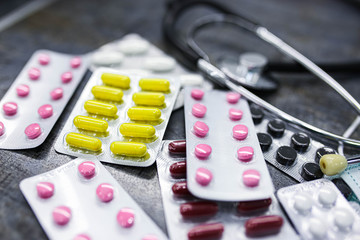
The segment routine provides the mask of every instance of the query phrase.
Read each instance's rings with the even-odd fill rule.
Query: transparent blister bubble
[[[204,224],[213,223],[222,223],[224,230],[221,239],[254,239],[247,236],[246,237],[244,223],[251,218],[258,217],[264,215],[278,215],[282,217],[284,222],[279,233],[265,236],[261,239],[277,239],[281,240],[294,239],[299,239],[298,235],[294,231],[281,210],[280,206],[275,197],[276,196],[271,196],[272,202],[268,209],[258,212],[254,212],[246,215],[238,212],[237,209],[238,202],[221,202],[217,201],[218,209],[217,213],[213,216],[184,219],[180,213],[180,205],[189,202],[203,201],[205,200],[193,196],[187,197],[175,197],[172,191],[172,186],[178,182],[186,181],[186,178],[178,179],[171,179],[168,168],[174,163],[185,160],[183,157],[177,157],[171,154],[168,149],[169,145],[172,141],[163,141],[162,146],[157,159],[157,167],[163,202],[167,227],[170,239],[179,240],[188,239],[187,233],[194,227]]]

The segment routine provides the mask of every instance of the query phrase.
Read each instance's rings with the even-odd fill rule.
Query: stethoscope
[[[314,63],[276,36],[264,27],[252,21],[213,1],[205,0],[181,0],[168,3],[168,9],[164,18],[163,27],[165,37],[168,42],[177,52],[180,56],[210,79],[221,86],[226,87],[241,94],[250,101],[262,107],[270,113],[285,121],[295,128],[301,128],[325,138],[334,141],[339,142],[341,146],[344,144],[360,147],[360,141],[348,137],[349,129],[344,137],[313,126],[284,112],[258,97],[244,87],[252,89],[264,89],[273,87],[269,79],[262,80],[261,69],[266,65],[267,70],[284,71],[301,71],[301,66],[318,77],[330,86],[346,100],[355,110],[358,114],[358,116],[350,128],[353,132],[360,121],[360,104],[335,80],[320,67]],[[235,69],[232,67],[224,68],[224,65],[216,65],[211,62],[209,57],[199,46],[195,40],[195,36],[198,31],[206,27],[215,24],[229,24],[240,28],[253,34],[274,47],[297,62],[296,64],[267,63],[265,59],[261,55],[255,54],[248,54],[240,57],[239,66]],[[222,13],[207,15],[199,19],[190,27],[185,41],[181,40],[175,30],[175,25],[180,16],[187,10],[198,5],[204,5],[212,8]],[[348,63],[338,65],[334,64],[323,65],[322,67],[330,71],[342,71],[353,72],[358,71],[359,62]]]

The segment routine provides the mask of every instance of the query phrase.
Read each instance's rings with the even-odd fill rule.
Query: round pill
[[[117,215],[117,221],[120,226],[124,228],[129,228],[133,226],[134,225],[135,217],[133,210],[129,208],[124,208],[120,210]]]
[[[283,121],[279,119],[274,119],[270,121],[269,122],[267,126],[267,130],[269,134],[270,133],[274,138],[279,138],[283,136],[285,129],[285,125]]]
[[[311,210],[312,206],[312,201],[310,197],[306,194],[301,193],[294,196],[294,208],[299,212],[302,214],[306,214],[307,213]]]
[[[61,225],[65,225],[70,221],[71,217],[71,209],[66,206],[59,206],[54,209],[52,213],[53,218],[56,224]]]
[[[144,63],[145,68],[149,70],[151,70],[155,72],[167,72],[171,71],[175,68],[176,64],[176,62],[173,58],[169,57],[150,57],[152,58],[147,58]]]
[[[325,235],[326,235],[327,229],[326,225],[324,225],[322,221],[318,219],[310,219],[309,226],[309,231],[312,235],[313,236],[318,239],[324,239]]]
[[[3,110],[5,114],[5,115],[10,116],[12,116],[16,114],[17,113],[18,105],[14,102],[8,102],[3,105]]]
[[[331,180],[336,186],[340,191],[342,194],[346,199],[352,194],[352,190],[342,178],[336,178]]]
[[[192,113],[195,117],[202,118],[205,116],[207,110],[206,106],[200,103],[197,103],[193,105],[192,109]]]
[[[53,184],[50,182],[38,182],[36,186],[38,196],[41,198],[46,199],[52,197],[54,193],[54,184]]]
[[[328,187],[324,187],[320,189],[319,193],[318,200],[322,205],[326,206],[330,206],[334,204],[337,198],[337,196],[336,192],[332,189]]]
[[[319,162],[322,156],[326,155],[327,154],[336,154],[336,151],[334,149],[327,147],[323,147],[318,149],[317,150],[315,156],[315,162],[319,164]]]
[[[196,182],[203,186],[207,186],[211,181],[213,177],[212,172],[210,170],[203,168],[199,168],[196,170],[196,174],[195,178]]]
[[[5,130],[4,124],[1,122],[0,123],[0,136],[2,136],[4,134]]]
[[[40,77],[41,73],[39,69],[37,68],[30,68],[28,72],[29,78],[32,80],[38,80]]]
[[[306,181],[309,181],[322,178],[324,174],[323,173],[321,170],[319,165],[315,163],[309,162],[302,164],[301,175]]]
[[[297,152],[292,148],[288,146],[283,146],[279,147],[276,153],[276,160],[281,164],[287,166],[292,165],[295,161],[297,157]]]
[[[73,240],[91,240],[91,239],[88,235],[84,234],[80,234],[76,236]]]
[[[195,146],[195,153],[196,157],[201,158],[199,159],[204,159],[208,158],[212,151],[212,149],[210,145],[206,144],[199,144]]]
[[[229,118],[234,121],[237,121],[242,119],[243,113],[241,110],[235,109],[234,108],[230,108],[229,111]]]
[[[34,139],[40,136],[42,132],[41,129],[40,125],[36,123],[33,123],[26,127],[25,131],[25,135],[30,139]]]
[[[204,91],[203,91],[199,89],[193,89],[191,92],[191,94],[192,98],[196,100],[200,100],[202,99],[204,95]]]
[[[72,80],[73,76],[72,72],[65,72],[61,75],[61,79],[62,83],[68,83]]]
[[[30,89],[28,85],[22,84],[20,85],[16,88],[17,94],[19,97],[24,97],[28,96],[28,95],[30,91]]]
[[[70,62],[70,66],[75,69],[76,68],[78,68],[81,64],[82,61],[80,57],[76,57],[72,58]]]
[[[130,38],[129,39],[125,39],[121,41],[118,45],[118,49],[123,53],[127,55],[134,55],[141,54],[145,52],[149,49],[149,43],[146,41],[142,39],[138,39]]]
[[[124,56],[122,53],[114,51],[106,50],[102,51],[99,51],[93,54],[92,59],[92,63],[96,65],[102,66],[117,65],[121,64],[123,62]]]
[[[50,60],[50,56],[47,54],[40,54],[38,58],[38,60],[41,65],[45,65],[49,64]]]
[[[291,147],[292,147],[296,150],[300,152],[302,152],[306,151],[309,146],[310,142],[310,139],[308,135],[304,133],[295,133],[291,138]]]
[[[252,104],[250,107],[250,110],[254,124],[258,124],[261,123],[262,120],[264,116],[264,113],[262,109],[257,105]]]
[[[148,235],[144,236],[141,240],[159,240],[156,236],[152,235]]]
[[[355,219],[353,213],[347,209],[345,208],[337,208],[334,212],[334,216],[335,224],[338,228],[342,230],[346,230],[352,226],[354,222]]]
[[[236,104],[239,100],[241,96],[239,93],[232,92],[228,92],[230,93],[227,93],[226,98],[228,103],[232,104]]]
[[[209,131],[209,127],[204,122],[198,121],[194,124],[193,129],[194,133],[199,137],[205,137]]]
[[[78,169],[79,172],[84,178],[89,179],[93,177],[95,175],[96,167],[95,163],[90,161],[86,161],[79,164]]]
[[[272,143],[272,138],[269,134],[265,133],[257,133],[257,135],[261,149],[264,152],[268,151],[268,150],[270,147]]]
[[[248,130],[247,126],[243,125],[235,125],[233,128],[233,137],[238,140],[242,140],[246,139],[248,134]]]
[[[113,198],[114,193],[114,189],[113,186],[107,183],[102,183],[97,187],[96,192],[97,195],[100,200],[100,201],[105,202],[110,202]]]
[[[41,118],[45,119],[51,117],[53,114],[53,109],[51,105],[50,104],[46,104],[39,107],[38,112]]]
[[[252,160],[254,155],[254,150],[253,148],[249,146],[244,146],[246,147],[242,147],[237,150],[237,156],[240,161],[244,162],[248,162]]]
[[[57,100],[63,97],[63,89],[61,88],[57,88],[53,90],[50,92],[50,95],[53,100]]]
[[[253,169],[249,169],[249,170],[244,171],[242,175],[244,185],[248,187],[255,187],[259,185],[260,177],[261,179],[260,174],[257,170]]]

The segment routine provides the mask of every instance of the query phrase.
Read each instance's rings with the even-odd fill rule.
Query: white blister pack
[[[45,173],[25,179],[20,184],[20,188],[22,192],[49,238],[62,240],[67,239],[85,240],[106,239],[132,239],[153,240],[168,239],[158,227],[117,182],[98,160],[90,161],[78,158],[60,167]]]
[[[193,196],[187,189],[185,159],[185,141],[163,141],[162,149],[158,156],[157,164],[159,179],[168,231],[170,239],[177,240],[191,239],[189,240],[206,239],[252,239],[261,237],[261,239],[278,239],[283,240],[299,238],[282,212],[279,204],[274,196],[259,201],[235,202],[222,202],[204,201]]]
[[[293,224],[303,239],[335,239],[360,239],[360,217],[355,212],[348,202],[332,182],[326,179],[320,179],[283,188],[278,191],[277,195],[283,207],[287,213]]]
[[[172,78],[155,78],[151,76],[141,76],[107,68],[99,68],[93,73],[68,119],[57,140],[55,146],[56,151],[66,154],[89,159],[97,159],[104,162],[132,166],[147,167],[154,163],[168,122],[180,87],[179,81]]]
[[[178,63],[177,63],[175,59],[167,55],[162,51],[142,37],[136,34],[128,34],[121,39],[114,41],[103,46],[94,52],[91,59],[91,69],[93,70],[99,67],[110,67],[114,69],[121,70],[131,73],[137,73],[143,75],[156,75],[159,77],[173,77],[179,80],[182,86],[196,86],[211,90],[213,86],[211,82],[205,81],[201,75],[188,71]],[[183,88],[180,92],[175,104],[174,109],[177,109],[183,106],[184,99]]]
[[[205,199],[224,201],[247,201],[267,198],[273,195],[274,189],[257,137],[247,101],[241,98],[238,93],[227,92],[214,90],[205,92],[199,89],[186,88],[185,93],[185,115],[187,150],[187,177],[189,181],[189,189],[196,196]]]
[[[80,57],[71,55],[58,53],[47,50],[38,50],[33,54],[0,102],[2,109],[0,116],[0,149],[24,149],[35,148],[44,142],[60,115],[82,79],[87,69],[88,61],[88,56],[84,55]]]

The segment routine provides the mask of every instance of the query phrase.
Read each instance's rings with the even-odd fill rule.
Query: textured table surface
[[[110,41],[117,39],[130,32],[138,33],[162,49],[167,50],[162,37],[161,22],[165,9],[165,2],[157,0],[105,1],[68,0],[57,2],[42,10],[0,33],[0,98],[4,95],[21,69],[35,50],[43,48],[61,52],[80,54],[88,52]],[[360,56],[360,9],[341,1],[332,0],[302,1],[275,0],[261,1],[238,0],[224,2],[261,23],[312,60],[321,61],[335,61],[350,60]],[[20,151],[1,150],[0,163],[0,239],[46,239],[46,236],[20,191],[18,185],[22,179],[51,170],[71,160],[69,156],[57,154],[53,147],[56,138],[78,98],[86,82],[83,81],[48,137],[45,143],[35,149]],[[277,92],[262,95],[265,99],[282,109],[316,126],[341,134],[351,122],[355,115],[348,105],[327,86],[308,75],[283,75],[278,77],[282,87]],[[104,164],[109,171],[161,228],[166,231],[159,186],[155,164],[147,168],[136,168]],[[284,60],[278,52],[272,50],[266,46],[234,33],[224,36],[227,42],[226,47],[219,48],[215,43],[220,34],[212,38],[202,37],[202,41],[206,49],[212,52],[220,52],[233,47],[240,51],[257,50],[265,53],[270,59]],[[166,132],[165,139],[181,139],[185,138],[183,108],[173,113]],[[343,85],[356,99],[360,100],[359,76],[339,76],[339,80]],[[276,188],[296,183],[269,165],[269,168]],[[359,130],[353,137],[360,138]]]

